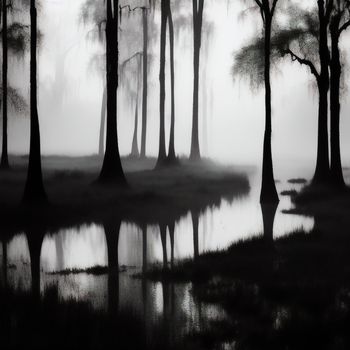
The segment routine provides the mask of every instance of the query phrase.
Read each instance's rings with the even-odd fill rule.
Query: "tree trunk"
[[[174,64],[175,66],[174,57],[174,31],[172,15],[170,4],[169,5],[168,13],[169,27],[169,35],[170,57],[170,62],[171,84],[171,123],[170,132],[169,145],[168,160],[171,164],[176,161],[175,145],[175,69]]]
[[[47,202],[47,198],[43,183],[42,175],[41,158],[40,131],[37,104],[37,13],[35,0],[31,0],[30,14],[31,20],[31,34],[30,65],[30,148],[28,169],[27,176],[23,199],[24,202]]]
[[[147,9],[145,8],[141,11],[143,11],[143,86],[142,109],[142,121],[141,144],[141,158],[146,158],[146,151],[147,129],[147,117],[148,95],[148,18]]]
[[[101,109],[101,116],[100,127],[99,146],[99,155],[102,157],[104,155],[105,149],[105,131],[106,117],[107,93],[107,89],[105,85],[103,92],[102,104]]]
[[[8,150],[8,137],[7,133],[8,123],[8,39],[7,34],[8,36],[7,29],[7,0],[2,0],[2,24],[3,22],[2,31],[2,38],[3,60],[2,70],[3,69],[2,75],[3,79],[3,94],[2,98],[3,108],[3,125],[2,152],[0,168],[5,170],[9,169]]]
[[[331,78],[330,97],[330,107],[331,119],[330,123],[331,133],[331,157],[330,172],[332,184],[337,187],[344,188],[345,184],[343,175],[340,148],[340,98],[340,88],[341,68],[339,48],[339,23],[332,23],[334,27],[331,31],[331,35],[332,43],[331,41],[332,55],[330,69]]]
[[[278,203],[279,201],[274,179],[273,168],[271,144],[272,127],[271,114],[271,94],[270,71],[270,53],[271,31],[272,18],[270,16],[266,16],[265,21],[265,69],[264,73],[265,85],[265,130],[263,150],[262,184],[260,198],[260,203]]]
[[[161,5],[161,32],[160,55],[160,72],[159,76],[160,86],[160,118],[159,141],[159,150],[157,163],[157,167],[162,166],[166,159],[165,133],[165,74],[166,52],[166,28],[168,13],[168,6],[169,0],[162,0]]]
[[[274,221],[276,213],[278,207],[278,203],[270,203],[266,204],[261,204],[261,208],[263,220],[264,234],[264,239],[267,244],[268,245],[273,246],[273,231]]]
[[[136,100],[135,112],[134,131],[133,140],[132,145],[131,156],[137,158],[139,157],[138,140],[138,96]]]
[[[318,81],[319,95],[319,106],[318,129],[318,136],[317,159],[315,172],[312,183],[315,184],[321,184],[328,183],[329,179],[329,157],[328,134],[328,101],[329,79],[329,62],[328,35],[327,31],[328,25],[326,22],[324,11],[324,1],[318,1],[320,29],[319,48],[319,53],[321,69]]]
[[[200,159],[199,134],[199,78],[200,56],[201,41],[202,23],[203,12],[204,4],[204,0],[198,0],[199,4],[197,6],[197,0],[192,0],[193,8],[193,27],[194,49],[194,55],[193,66],[194,70],[193,91],[193,100],[192,123],[192,135],[191,146],[190,159],[195,161]]]
[[[202,109],[203,107],[202,116],[202,123],[203,143],[202,155],[205,157],[209,156],[208,155],[208,105],[208,82],[206,78],[205,81],[205,85],[202,89]]]
[[[118,64],[119,60],[118,43],[118,18],[119,0],[113,0],[113,11],[112,8],[112,0],[107,0],[106,44],[107,90],[107,122],[106,145],[106,149],[102,168],[98,180],[99,183],[112,183],[121,186],[126,186],[127,184],[123,170],[120,157],[118,141],[117,124],[117,100],[118,78]]]

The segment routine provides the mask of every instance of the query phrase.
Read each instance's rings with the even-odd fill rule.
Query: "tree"
[[[105,38],[103,34],[103,30],[106,23],[106,11],[103,1],[87,0],[81,5],[80,20],[86,25],[91,22],[98,30],[93,30],[88,32],[88,37],[98,41],[103,44]],[[98,152],[99,156],[103,157],[105,150],[105,133],[106,121],[107,99],[107,89],[105,79],[105,64],[106,59],[105,55],[101,55],[96,52],[91,59],[90,65],[97,69],[103,76],[103,83],[104,87],[103,90],[101,107],[100,124],[99,145]]]
[[[7,116],[8,102],[7,98],[8,92],[8,42],[7,31],[8,27],[7,18],[7,0],[2,0],[2,43],[3,63],[2,68],[3,90],[3,94],[2,98],[3,106],[3,129],[2,152],[1,162],[0,169],[9,169],[8,151],[7,132],[7,128],[8,114]]]
[[[143,81],[142,104],[142,120],[141,143],[141,152],[140,154],[142,158],[146,158],[146,151],[147,129],[147,118],[148,96],[148,44],[149,46],[148,39],[148,10],[145,6],[142,9],[143,34]]]
[[[299,25],[280,33],[273,40],[275,45],[285,53],[290,55],[292,60],[306,66],[315,77],[317,84],[319,96],[318,125],[318,133],[317,154],[316,167],[312,182],[314,185],[325,184],[329,183],[330,177],[329,157],[328,134],[328,95],[330,84],[329,68],[330,62],[330,57],[328,45],[328,29],[333,8],[333,0],[317,0],[317,11],[310,12],[299,9],[299,15],[290,21]],[[298,54],[291,48],[292,42],[297,42],[302,55]]]
[[[172,15],[171,7],[169,1],[168,12],[169,38],[170,56],[170,64],[171,86],[171,119],[170,136],[169,140],[168,161],[170,164],[176,162],[175,143],[175,73],[174,50],[174,25]]]
[[[317,79],[319,88],[319,102],[320,106],[319,111],[318,146],[316,169],[313,179],[313,184],[327,183],[329,180],[329,158],[328,135],[328,106],[329,76],[329,63],[330,61],[328,45],[328,28],[333,2],[332,0],[318,0],[317,3],[318,7],[319,29],[319,46],[320,68],[320,72]]]
[[[166,52],[166,29],[168,17],[169,12],[170,0],[161,0],[161,28],[160,51],[160,71],[159,75],[160,87],[160,114],[159,145],[159,149],[157,163],[157,167],[162,166],[166,160],[167,156],[166,154],[165,137],[165,74]]]
[[[106,23],[106,61],[107,101],[107,128],[106,147],[104,159],[101,171],[98,180],[99,183],[113,183],[124,187],[127,183],[121,163],[118,141],[117,126],[117,99],[118,77],[118,54],[119,56],[118,47],[118,20],[119,0],[107,0],[106,3],[107,18]]]
[[[192,136],[191,143],[190,160],[200,160],[199,133],[199,78],[200,56],[202,29],[203,16],[204,4],[204,0],[192,0],[193,14],[193,43],[194,47],[193,66],[194,70],[193,85],[193,99],[192,122]]]
[[[30,146],[28,170],[23,199],[24,202],[47,202],[47,196],[44,188],[42,175],[41,158],[40,131],[37,104],[37,17],[36,0],[30,0],[31,35],[30,44]]]
[[[8,137],[7,133],[8,129],[8,104],[12,102],[13,107],[18,111],[26,104],[24,100],[15,89],[11,88],[8,84],[8,65],[9,51],[18,56],[23,54],[26,49],[26,45],[28,37],[25,26],[17,22],[14,22],[8,25],[8,12],[14,10],[13,3],[3,0],[0,9],[0,18],[2,18],[2,31],[1,35],[2,45],[2,55],[3,59],[2,64],[2,114],[3,118],[2,139],[2,151],[0,169],[6,170],[10,168],[8,156]]]
[[[128,15],[141,11],[142,15],[143,46],[142,50],[143,62],[143,74],[142,111],[141,149],[141,158],[146,156],[147,109],[148,91],[148,71],[149,67],[148,62],[148,54],[149,38],[148,34],[149,28],[148,14],[152,7],[141,6],[137,6],[133,8],[127,4],[119,7],[120,20],[119,22],[121,26],[123,12],[126,11]],[[80,17],[84,24],[91,23],[97,27],[97,37],[98,41],[103,42],[104,38],[102,34],[106,21],[106,12],[102,1],[97,2],[94,0],[87,0],[82,4]],[[99,154],[103,155],[105,147],[105,126],[107,91],[106,93],[106,86],[103,93],[101,111],[99,146]],[[138,39],[139,33],[133,22],[129,24],[133,26],[131,31],[120,29],[119,30],[123,35],[124,41],[127,42],[127,46],[123,47],[125,52],[130,51],[131,46],[134,51],[140,49],[134,45],[130,45],[130,43],[138,44]],[[99,70],[104,71],[104,66],[101,70],[100,59],[102,55],[95,54],[91,60],[94,65],[99,67]],[[122,45],[124,43],[119,40],[118,45]],[[96,36],[91,36],[95,39],[96,39]]]
[[[120,64],[120,74],[119,74],[121,86],[126,90],[127,95],[130,102],[135,111],[134,116],[134,130],[132,143],[131,156],[136,158],[139,157],[138,136],[138,129],[139,115],[138,111],[139,103],[139,96],[141,88],[141,76],[142,60],[143,52],[137,52]],[[132,77],[137,81],[133,83],[134,79],[130,79],[127,72],[131,73]]]
[[[340,148],[340,132],[339,128],[340,116],[340,85],[342,70],[340,55],[339,41],[342,33],[350,26],[350,1],[346,0],[337,0],[335,2],[330,21],[329,29],[331,38],[331,48],[330,71],[330,109],[331,117],[330,124],[331,134],[330,139],[331,151],[330,174],[332,184],[343,189],[345,184],[343,175]]]
[[[235,62],[233,70],[233,75],[238,75],[249,76],[252,85],[259,85],[263,80],[265,87],[265,128],[263,148],[262,183],[260,197],[260,203],[278,203],[279,201],[274,179],[271,144],[272,129],[271,88],[270,76],[271,72],[271,55],[275,54],[272,50],[271,42],[272,24],[278,0],[254,0],[260,12],[263,23],[263,37],[258,37],[249,45],[243,48],[235,57]],[[250,68],[252,63],[256,66],[254,71]],[[263,61],[260,57],[264,57]]]

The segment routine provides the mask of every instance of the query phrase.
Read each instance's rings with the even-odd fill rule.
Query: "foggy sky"
[[[103,85],[103,74],[90,65],[91,57],[97,52],[103,53],[103,46],[88,40],[87,35],[94,27],[79,23],[79,12],[83,0],[43,0],[39,23],[44,36],[39,53],[39,112],[43,154],[83,155],[97,153]],[[233,0],[228,8],[225,1],[207,1],[205,11],[206,18],[214,23],[214,32],[210,42],[207,57],[203,53],[201,64],[207,71],[207,92],[213,91],[213,113],[208,117],[209,141],[209,157],[232,164],[261,164],[264,123],[264,90],[252,91],[248,83],[232,78],[231,72],[234,52],[247,43],[249,39],[261,30],[261,19],[256,13],[242,18],[241,13],[248,5]],[[273,151],[276,167],[282,166],[283,161],[307,160],[314,165],[316,154],[318,96],[312,84],[313,80],[307,69],[286,59],[272,75],[273,101]],[[176,85],[176,152],[181,155],[188,155],[190,147],[192,104],[192,32],[190,27],[176,41],[175,53]],[[159,38],[155,38],[156,44],[152,46],[152,62],[149,89],[148,131],[147,154],[156,156],[158,151],[159,103],[159,85],[158,81],[159,65]],[[119,140],[121,153],[125,155],[131,152],[134,113],[121,89],[119,93]],[[29,148],[29,117],[11,116],[9,120],[9,149],[11,153],[22,154],[27,153]],[[350,106],[349,91],[345,91],[342,98],[341,126],[342,134],[342,153],[344,166],[350,165],[350,125],[349,116]],[[20,87],[25,96],[29,94],[29,63],[27,58],[22,61],[10,60],[10,80],[13,85]],[[169,133],[170,107],[168,97],[166,112],[167,138]],[[342,41],[342,48],[348,48],[350,34],[346,32]],[[181,11],[190,15],[191,5],[188,0],[188,7]],[[156,24],[160,25],[160,15],[156,13]],[[126,56],[121,45],[121,58]],[[138,17],[132,20],[142,25]],[[122,26],[128,19],[124,17]],[[167,97],[171,94],[168,87]],[[166,75],[170,73],[168,65]],[[169,54],[167,46],[167,60]]]

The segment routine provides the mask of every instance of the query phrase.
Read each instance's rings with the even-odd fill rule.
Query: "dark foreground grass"
[[[202,302],[220,304],[230,317],[222,327],[222,333],[214,327],[204,333],[199,332],[195,337],[202,340],[209,338],[212,344],[234,344],[234,349],[348,349],[350,344],[350,237],[348,233],[334,230],[333,234],[316,229],[310,233],[297,232],[273,242],[262,236],[243,242],[236,243],[225,251],[205,254],[194,261],[181,262],[171,270],[154,269],[148,273],[148,277],[155,280],[193,281],[193,294]]]
[[[108,274],[112,270],[107,266],[96,265],[91,267],[81,269],[77,268],[61,270],[48,273],[50,275],[59,275],[64,276],[68,275],[85,274],[98,276],[100,275],[104,275]],[[132,266],[129,266],[123,265],[119,267],[119,273],[127,272],[128,268],[134,269],[136,267]]]
[[[50,288],[41,298],[33,296],[31,293],[0,290],[0,349],[7,349],[128,349],[132,350],[159,349],[176,349],[177,344],[170,344],[161,324],[157,324],[148,332],[149,326],[131,310],[118,310],[117,306],[111,307],[106,312],[94,310],[89,303],[72,300],[66,301],[60,300],[56,288]]]

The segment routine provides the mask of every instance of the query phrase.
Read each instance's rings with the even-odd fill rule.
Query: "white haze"
[[[103,84],[102,75],[89,65],[91,57],[100,46],[86,39],[88,32],[93,28],[79,23],[79,12],[83,0],[43,0],[40,16],[40,26],[44,35],[39,54],[39,111],[43,154],[86,155],[97,153]],[[231,73],[233,54],[261,29],[261,18],[255,14],[244,19],[239,16],[246,5],[239,1],[232,1],[228,8],[225,1],[211,1],[207,6],[205,13],[215,24],[215,31],[210,44],[207,57],[200,63],[206,66],[209,81],[212,85],[214,100],[212,114],[208,117],[209,143],[208,155],[216,160],[236,164],[261,164],[264,123],[264,91],[253,92],[245,81],[233,80]],[[317,94],[312,87],[312,78],[307,69],[286,60],[273,75],[273,151],[276,167],[281,166],[285,162],[309,161],[314,164],[316,156],[317,114]],[[176,49],[176,149],[179,155],[188,155],[190,146],[192,99],[192,32],[188,31],[177,42]],[[147,154],[157,156],[159,112],[158,53],[158,43],[153,50],[152,69],[149,85],[150,89]],[[27,153],[29,145],[29,117],[11,117],[9,127],[9,148],[11,153],[20,154]],[[133,129],[133,112],[128,106],[125,96],[120,92],[118,123],[120,148],[123,155],[130,153]],[[349,116],[350,106],[349,93],[345,91],[342,103],[342,151],[344,165],[350,165],[350,129]],[[19,86],[25,94],[29,94],[29,78],[28,59],[21,62],[12,60],[10,77],[13,85]],[[62,60],[60,54],[66,50],[67,54],[61,70],[57,69]],[[167,100],[166,119],[169,127],[170,115],[169,100]],[[341,47],[348,48],[347,41],[345,36]],[[159,13],[156,21],[159,25]],[[211,88],[208,83],[208,95]]]

